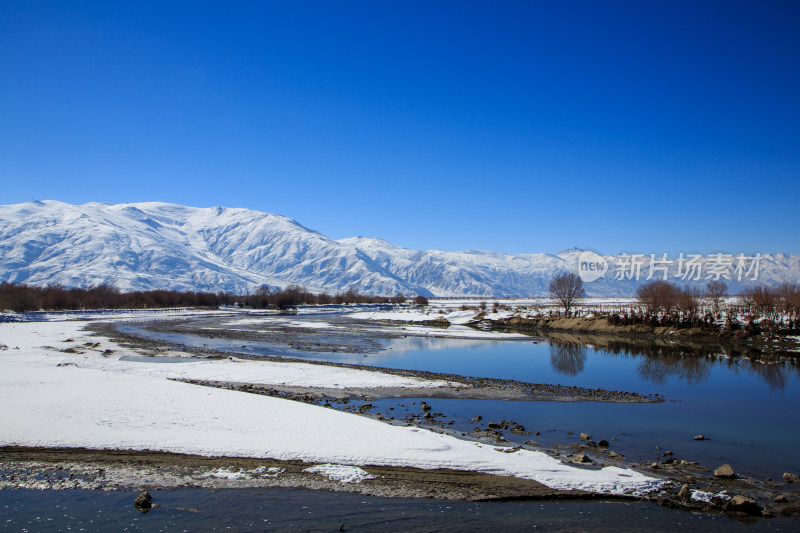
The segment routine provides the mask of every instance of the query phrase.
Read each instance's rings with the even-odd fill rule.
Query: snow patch
[[[333,480],[344,484],[349,483],[360,483],[363,481],[376,478],[376,476],[371,475],[367,472],[359,467],[336,464],[322,464],[316,466],[304,469],[303,472],[318,474]]]

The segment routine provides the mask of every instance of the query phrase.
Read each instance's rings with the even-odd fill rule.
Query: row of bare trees
[[[757,286],[744,290],[740,297],[741,310],[750,315],[766,317],[774,321],[784,317],[790,321],[800,319],[800,285],[794,282],[786,282],[776,287]]]
[[[341,293],[332,294],[322,293],[313,293],[298,285],[291,285],[285,289],[273,292],[267,286],[262,286],[252,295],[244,297],[239,297],[239,301],[244,305],[251,308],[274,308],[285,309],[295,307],[299,305],[327,305],[358,304],[402,304],[407,302],[408,298],[404,295],[399,293],[392,297],[379,296],[362,294],[352,289]],[[423,296],[416,296],[412,301],[417,305],[428,305],[428,299]]]
[[[292,285],[283,290],[273,291],[266,287],[261,287],[252,295],[242,296],[224,292],[213,293],[168,291],[164,290],[123,292],[113,286],[103,285],[87,289],[62,287],[57,285],[42,287],[4,282],[0,284],[0,311],[8,310],[20,313],[41,310],[55,311],[101,309],[136,309],[189,307],[212,308],[222,306],[240,305],[255,308],[276,308],[283,309],[304,305],[379,303],[403,304],[409,300],[402,293],[392,297],[364,295],[352,290],[332,295],[311,293],[299,285]],[[428,300],[421,295],[412,300],[417,305],[428,305]]]
[[[0,284],[0,311],[7,310],[21,313],[39,310],[61,311],[66,310],[99,309],[130,309],[188,307],[214,307],[222,305],[232,305],[236,303],[236,296],[222,292],[218,293],[184,292],[162,290],[127,292],[123,292],[113,286],[103,285],[87,289],[77,288],[67,288],[56,285],[41,287],[4,282]]]
[[[710,326],[721,316],[722,304],[728,293],[728,286],[721,280],[712,280],[702,289],[695,287],[682,287],[667,281],[655,280],[642,284],[637,288],[636,297],[643,310],[610,317],[616,322],[627,323],[649,322],[655,325],[673,325],[682,327],[697,326]],[[739,297],[739,303],[728,308],[731,313],[754,317],[763,317],[772,320],[787,320],[790,325],[800,320],[800,284],[788,282],[775,287],[757,286],[744,290]],[[560,305],[567,316],[577,302],[586,297],[583,282],[577,274],[566,272],[552,277],[549,286],[550,297]]]

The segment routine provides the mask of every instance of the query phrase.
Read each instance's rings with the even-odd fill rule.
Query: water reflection
[[[561,341],[557,341],[550,344],[550,358],[552,368],[562,375],[571,376],[575,376],[583,372],[587,355],[586,354],[586,346],[575,342]]]
[[[660,385],[665,384],[668,377],[674,376],[692,385],[703,383],[709,379],[713,363],[703,356],[696,356],[691,354],[667,355],[662,353],[657,356],[647,356],[637,365],[637,373],[643,380]]]
[[[733,371],[741,371],[754,374],[769,387],[771,392],[783,392],[788,385],[792,374],[800,375],[800,365],[797,358],[775,355],[707,342],[675,341],[667,339],[623,339],[583,334],[554,334],[549,337],[551,367],[561,375],[576,376],[584,371],[587,354],[587,346],[606,356],[637,360],[637,375],[643,380],[654,384],[663,385],[671,378],[675,378],[695,386],[709,381],[714,366],[723,365]]]

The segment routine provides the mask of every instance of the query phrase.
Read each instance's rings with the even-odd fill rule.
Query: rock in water
[[[706,437],[702,435],[696,435],[695,437],[694,435],[694,440],[702,441],[703,440],[708,440],[707,437]]]
[[[797,483],[800,478],[800,476],[797,475],[792,473],[784,473],[782,477],[783,477],[783,480],[787,483]]]
[[[583,463],[587,463],[592,462],[591,458],[589,458],[586,454],[582,453],[580,453],[575,456],[574,460],[577,462]]]
[[[134,505],[138,510],[146,512],[152,508],[152,497],[148,491],[144,491],[138,495],[134,501]]]
[[[737,495],[732,498],[728,503],[727,510],[741,512],[751,515],[760,515],[762,511],[761,508],[754,499],[745,496]]]
[[[581,432],[580,437],[582,440],[589,440],[591,439],[591,435],[586,433],[582,433]]]
[[[724,464],[718,468],[714,472],[714,477],[719,478],[727,479],[731,479],[735,477],[735,472],[729,464]]]

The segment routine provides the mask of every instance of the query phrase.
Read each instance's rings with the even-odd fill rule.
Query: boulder
[[[783,474],[783,480],[787,483],[797,483],[800,478],[797,474],[789,473],[788,472]]]
[[[148,491],[144,491],[136,497],[134,501],[134,505],[137,509],[142,510],[148,510],[152,508],[152,497]]]
[[[754,499],[740,495],[735,496],[728,502],[726,510],[737,512],[742,512],[751,515],[762,515],[762,509]]]
[[[718,478],[727,479],[731,479],[735,478],[735,472],[729,464],[724,464],[718,468],[714,470],[714,477]]]
[[[583,453],[579,453],[574,457],[574,461],[577,462],[584,463],[588,463],[592,462],[591,457],[590,459],[587,455]]]
[[[680,489],[677,495],[679,499],[689,499],[691,496],[691,492],[688,484],[683,484]]]
[[[582,440],[589,440],[591,439],[591,435],[586,433],[582,433],[581,432],[580,437]]]
[[[607,440],[603,439],[602,439],[597,442],[599,447],[605,447],[605,448],[609,447],[609,443]]]
[[[700,434],[701,435],[698,435],[694,436],[694,440],[702,441],[703,440],[708,440],[706,437]]]

